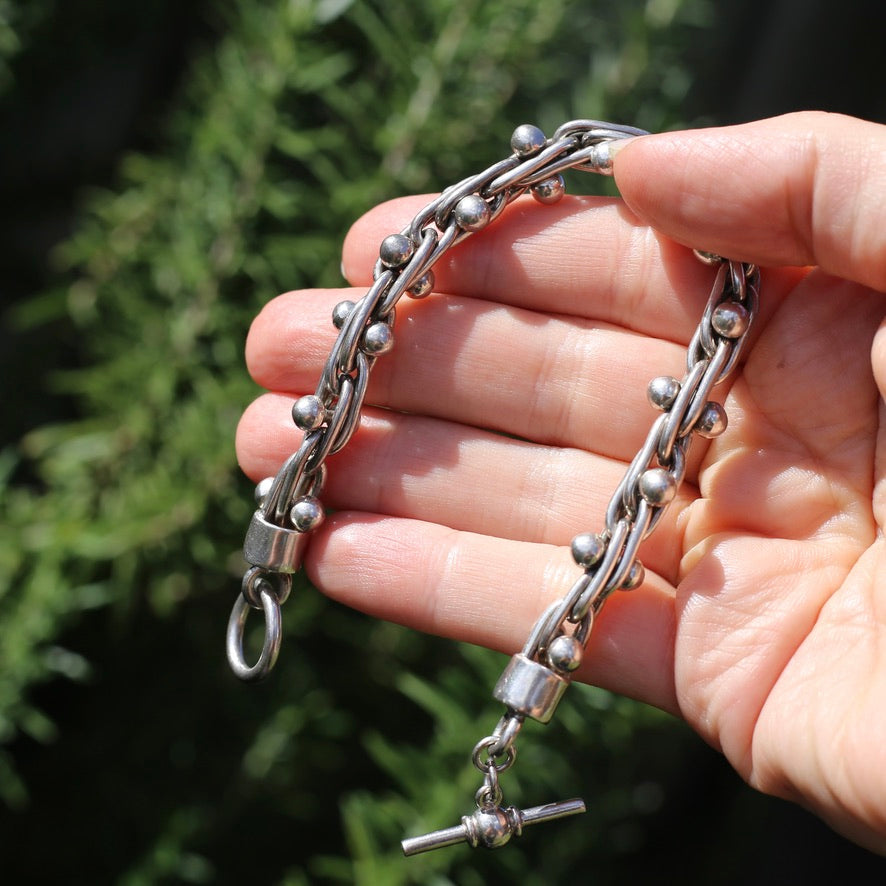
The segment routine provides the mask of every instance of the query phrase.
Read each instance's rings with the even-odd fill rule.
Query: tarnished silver
[[[511,138],[512,155],[444,190],[420,211],[404,229],[383,239],[373,272],[374,282],[362,300],[337,304],[331,320],[339,332],[313,395],[304,396],[293,405],[293,420],[305,438],[274,479],[262,481],[255,491],[259,505],[248,531],[243,555],[250,566],[227,627],[227,654],[234,672],[244,680],[262,679],[272,667],[280,646],[280,608],[289,592],[291,574],[299,569],[311,532],[324,518],[320,501],[327,457],[345,446],[358,427],[370,371],[376,359],[394,346],[395,307],[404,294],[417,299],[426,297],[434,287],[433,265],[451,248],[494,222],[508,204],[527,192],[542,204],[554,203],[564,195],[563,171],[574,169],[612,174],[612,143],[646,133],[640,129],[592,120],[575,120],[562,125],[549,139],[533,125],[520,125]],[[735,371],[757,311],[760,275],[757,267],[696,250],[699,260],[717,269],[709,300],[687,350],[686,372],[681,380],[666,375],[651,380],[647,393],[651,405],[661,412],[609,501],[602,531],[576,535],[571,552],[581,572],[569,591],[540,615],[522,651],[511,659],[492,693],[507,709],[492,733],[475,744],[471,761],[485,776],[476,796],[477,810],[455,827],[403,841],[405,855],[462,842],[494,849],[520,833],[523,825],[585,811],[582,800],[572,800],[524,810],[504,806],[497,776],[515,762],[517,737],[526,718],[548,722],[579,665],[597,615],[612,592],[641,586],[646,572],[637,556],[641,542],[654,530],[681,487],[692,437],[714,438],[726,429],[726,410],[710,394]],[[249,667],[243,655],[243,632],[250,607],[264,612],[265,641],[258,662]]]

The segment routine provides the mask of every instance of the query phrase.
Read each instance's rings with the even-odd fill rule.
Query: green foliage
[[[576,688],[542,741],[533,728],[521,746],[521,766],[508,775],[508,799],[530,803],[586,792],[596,797],[591,814],[482,860],[458,849],[404,863],[396,843],[404,833],[454,824],[469,807],[478,776],[466,762],[471,745],[498,720],[487,694],[503,664],[500,656],[430,640],[341,610],[302,587],[285,607],[287,639],[273,686],[248,695],[222,676],[217,654],[240,572],[239,544],[251,510],[251,491],[236,469],[232,441],[239,413],[255,394],[239,355],[250,319],[273,294],[307,285],[338,285],[339,245],[350,222],[376,202],[398,194],[436,189],[501,157],[515,123],[532,120],[547,128],[579,115],[617,119],[656,129],[676,124],[688,77],[679,55],[704,23],[706,0],[653,0],[598,5],[562,0],[433,0],[423,3],[346,0],[229,0],[221,5],[224,35],[194,62],[186,87],[171,114],[162,151],[125,157],[113,189],[92,195],[74,234],[57,252],[63,271],[53,288],[20,304],[14,316],[20,329],[45,330],[73,352],[75,365],[51,372],[45,384],[76,416],[32,431],[0,458],[4,532],[0,548],[0,795],[12,808],[25,806],[29,789],[13,756],[51,742],[64,770],[65,749],[94,743],[99,724],[83,724],[36,701],[61,680],[116,684],[109,673],[122,669],[135,694],[156,703],[156,723],[126,700],[119,702],[131,721],[106,765],[127,786],[152,746],[170,748],[141,790],[148,807],[125,806],[132,839],[105,850],[95,868],[124,883],[237,881],[235,844],[242,833],[277,851],[251,860],[261,882],[478,883],[491,868],[528,884],[554,882],[587,855],[611,859],[644,844],[643,812],[643,767],[630,756],[669,728],[663,717],[597,690]],[[346,786],[340,837],[334,807]],[[100,825],[114,835],[125,827],[110,816]],[[88,770],[97,791],[111,776]],[[276,846],[294,828],[298,845]],[[209,728],[215,705],[224,728]],[[13,20],[2,5],[0,31]]]
[[[0,0],[0,95],[9,90],[14,83],[13,66],[16,57],[26,49],[35,30],[53,11],[56,0],[31,0],[27,3],[16,3],[11,0]]]

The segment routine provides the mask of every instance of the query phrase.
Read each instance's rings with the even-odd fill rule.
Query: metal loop
[[[579,149],[563,157],[554,160],[525,178],[523,184],[530,187],[569,169],[581,170],[591,168],[597,169],[597,161],[600,156],[600,142],[593,142],[587,146]]]
[[[469,233],[461,230],[453,219],[442,233],[436,246],[425,266],[425,270],[431,269],[446,252]]]
[[[522,654],[528,658],[535,658],[539,649],[545,648],[556,633],[562,620],[563,616],[556,619],[555,615],[561,607],[561,601],[555,601],[548,606],[536,621],[522,649]],[[587,573],[582,573],[576,584],[580,584],[583,590],[587,585],[590,579]],[[582,591],[578,591],[579,596]]]
[[[405,231],[412,241],[416,244],[420,243],[424,230],[433,222],[437,208],[443,199],[445,191],[423,207],[412,220]],[[381,260],[375,264],[378,266]]]
[[[494,765],[490,765],[486,770],[483,783],[475,794],[476,805],[481,809],[486,809],[499,806],[502,802],[503,794],[498,779],[498,771]]]
[[[570,136],[553,142],[515,167],[493,179],[482,192],[482,196],[486,198],[495,196],[508,188],[518,185],[521,189],[525,189],[527,179],[534,173],[578,145],[578,140]],[[549,177],[546,175],[541,178]]]
[[[681,382],[680,391],[670,410],[666,415],[659,439],[657,453],[659,461],[664,464],[669,464],[675,442],[687,411],[694,398],[708,365],[707,360],[702,360],[695,364]]]
[[[715,353],[707,364],[704,372],[691,398],[686,406],[684,415],[679,424],[677,437],[681,438],[690,433],[704,410],[713,387],[717,384],[723,374],[723,367],[731,361],[733,349],[733,342],[729,340],[721,340]]]
[[[319,469],[328,455],[333,451],[339,435],[349,416],[351,405],[355,397],[355,387],[354,380],[349,376],[345,376],[341,383],[340,395],[337,401],[332,415],[329,419],[328,424],[312,433],[319,433],[319,440],[313,449],[305,464],[305,471],[310,473]],[[362,386],[365,393],[365,382]],[[359,403],[357,409],[359,413]]]
[[[364,331],[374,316],[376,307],[394,280],[394,271],[387,270],[378,277],[364,297],[359,300],[343,325],[339,339],[334,348],[337,353],[336,369],[339,374],[351,374],[355,367],[355,357]]]
[[[668,471],[674,479],[677,490],[682,484],[686,470],[686,453],[691,439],[690,435],[677,440],[672,449],[672,464]],[[645,539],[653,532],[669,506],[669,504],[652,508],[652,515],[643,537]]]
[[[498,740],[488,748],[490,757],[496,757],[507,753],[510,747],[514,746],[517,737],[522,728],[524,720],[522,716],[514,715],[508,713],[502,717],[492,733]]]
[[[579,623],[585,616],[592,603],[603,591],[610,577],[618,562],[630,529],[630,521],[626,518],[619,521],[609,540],[605,554],[596,571],[590,584],[573,606],[567,617],[570,622]]]
[[[581,135],[583,139],[587,137],[601,139],[607,138],[616,139],[649,134],[648,131],[631,126],[590,119],[576,119],[562,124],[555,132],[551,139],[556,140],[573,135]]]
[[[352,393],[342,407],[338,407],[343,401],[339,400],[329,424],[329,428],[333,428],[330,448],[320,456],[321,449],[312,458],[319,460],[339,451],[347,444],[359,426],[361,412],[366,393],[372,361],[364,353],[357,353],[356,375],[348,387],[352,389]],[[312,471],[316,469],[311,461]]]
[[[656,509],[651,507],[645,500],[641,499],[635,516],[620,556],[601,592],[604,597],[620,587],[626,578],[636,559],[639,545],[646,536],[649,524]]]
[[[229,664],[235,675],[240,679],[247,682],[255,682],[265,678],[273,667],[278,656],[282,637],[280,604],[275,594],[270,590],[270,586],[264,583],[259,592],[265,622],[264,641],[260,655],[256,663],[251,666],[246,662],[243,649],[243,643],[246,620],[251,609],[250,604],[242,593],[237,596],[228,623],[226,638],[226,651]]]
[[[583,647],[586,645],[595,622],[595,613],[592,607],[578,624],[572,635]]]
[[[744,303],[749,315],[749,322],[747,328],[740,338],[732,340],[732,351],[729,359],[722,369],[715,384],[719,384],[727,378],[733,371],[749,339],[748,333],[752,325],[758,309],[759,289],[760,274],[758,269],[752,265],[743,265],[746,275],[745,288],[741,299]]]
[[[241,592],[251,607],[255,609],[264,608],[260,597],[262,589],[266,589],[274,595],[280,605],[286,602],[291,591],[292,577],[291,573],[284,573],[270,572],[261,566],[252,566],[245,572],[241,584]]]
[[[633,459],[611,501],[606,515],[607,527],[610,523],[614,526],[617,521],[623,517],[636,514],[640,499],[638,489],[639,479],[647,469],[656,451],[660,435],[667,421],[667,415],[661,415],[653,424],[643,445]],[[618,508],[619,492],[622,506]]]
[[[430,227],[421,232],[421,240],[409,262],[403,267],[400,274],[386,292],[377,309],[376,315],[379,320],[386,320],[403,294],[428,268],[428,261],[432,255],[439,238],[439,234]]]
[[[322,430],[315,430],[306,434],[298,450],[290,456],[280,469],[275,478],[262,507],[265,516],[278,525],[283,525],[286,516],[295,494],[307,469],[307,464],[322,440]]]
[[[471,759],[473,764],[479,771],[486,772],[490,767],[494,767],[498,773],[507,770],[515,761],[517,754],[516,746],[512,744],[507,748],[505,760],[500,763],[495,762],[496,755],[490,752],[485,762],[480,760],[480,754],[498,743],[499,737],[495,735],[490,735],[479,741],[475,746],[472,752]]]
[[[729,267],[732,263],[721,263],[718,268],[717,274],[702,316],[687,352],[687,360],[691,359],[688,355],[695,357],[699,344],[705,356],[712,357],[716,349],[717,343],[711,321],[713,316],[714,309],[726,298],[727,288],[726,284]],[[692,369],[692,364],[688,364],[686,370]],[[704,359],[700,355],[698,359]]]
[[[434,216],[435,223],[442,232],[448,225],[451,215],[459,201],[464,197],[476,193],[485,198],[493,195],[487,193],[487,188],[490,182],[518,166],[521,161],[519,157],[511,156],[494,164],[479,174],[467,178],[444,190],[436,202]]]
[[[731,281],[731,287],[733,296],[739,301],[744,301],[746,291],[747,277],[747,269],[751,266],[746,266],[740,262],[730,260],[728,265]]]
[[[719,344],[726,340],[715,334],[711,321],[716,307],[725,301],[734,300],[744,303],[749,315],[748,327],[740,338],[728,340],[731,346],[731,352],[729,358],[722,367],[714,384],[718,385],[731,375],[744,347],[748,332],[758,309],[759,271],[754,265],[720,259],[719,270],[702,318],[694,333],[687,350],[687,370],[691,371],[693,366],[707,357],[713,357]]]

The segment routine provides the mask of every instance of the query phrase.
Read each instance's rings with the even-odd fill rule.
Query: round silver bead
[[[307,395],[296,400],[292,407],[292,417],[295,424],[299,429],[306,432],[314,430],[322,425],[326,417],[326,411],[321,400],[316,395]]]
[[[645,578],[645,568],[639,560],[635,560],[631,567],[627,576],[621,584],[621,589],[627,591],[634,590],[642,584]]]
[[[473,832],[471,836],[476,840],[476,844],[489,849],[501,847],[508,842],[512,834],[511,826],[505,811],[497,807],[487,809],[477,809],[471,816],[466,817],[470,823],[469,830]]]
[[[750,315],[744,306],[736,302],[726,302],[719,305],[714,309],[711,319],[711,325],[716,332],[723,337],[731,339],[740,338],[746,331],[750,322]]]
[[[415,247],[411,239],[404,234],[391,234],[382,241],[379,251],[379,255],[383,265],[388,268],[397,268],[405,264],[413,255]]]
[[[483,229],[490,221],[491,214],[488,204],[478,194],[469,194],[461,199],[456,205],[453,212],[455,220],[459,227],[466,231],[474,232]]]
[[[650,403],[656,408],[663,411],[670,409],[678,396],[681,388],[679,381],[671,376],[660,376],[651,380],[647,389],[647,396]]]
[[[565,182],[562,175],[557,174],[552,177],[544,180],[535,185],[531,189],[531,194],[537,202],[547,205],[554,204],[561,200],[565,193]]]
[[[434,287],[435,279],[433,271],[429,271],[419,277],[407,291],[407,295],[415,299],[420,299],[425,297],[431,293]]]
[[[576,670],[581,663],[583,650],[580,642],[572,636],[562,635],[553,640],[548,647],[547,654],[547,660],[551,667],[560,672],[570,673]]]
[[[692,430],[699,435],[706,438],[714,438],[725,432],[728,422],[727,415],[722,405],[714,401],[708,401]]]
[[[591,533],[583,533],[574,537],[571,544],[571,550],[573,558],[580,567],[587,569],[599,562],[606,550],[605,542],[599,535]]]
[[[638,489],[640,494],[647,503],[656,506],[664,506],[674,499],[677,489],[677,485],[673,476],[663,468],[651,468],[642,473],[638,482]]]
[[[522,124],[515,129],[512,135],[510,144],[513,151],[520,157],[528,157],[537,153],[544,147],[546,140],[544,132],[538,127],[532,124]]]
[[[375,356],[383,354],[387,352],[393,347],[394,341],[393,333],[390,326],[383,322],[378,322],[370,325],[364,332],[361,343],[361,349],[368,355]]]
[[[254,495],[256,503],[259,507],[262,507],[273,485],[274,479],[273,477],[266,477],[257,484],[255,488]]]
[[[312,496],[306,496],[297,500],[293,505],[290,512],[290,519],[293,526],[298,532],[309,532],[320,526],[325,518],[325,513],[322,505],[318,499]]]
[[[344,325],[349,315],[355,307],[355,302],[349,300],[345,300],[338,303],[334,308],[332,314],[332,321],[335,327],[340,330]]]

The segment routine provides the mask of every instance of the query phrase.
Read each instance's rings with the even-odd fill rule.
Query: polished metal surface
[[[421,836],[406,839],[401,842],[404,855],[409,856],[466,842],[472,847],[497,848],[507,843],[512,836],[520,836],[524,827],[535,823],[554,820],[586,812],[585,802],[578,798],[519,810],[515,807],[479,807],[474,813],[463,817],[460,825],[440,830]]]
[[[528,192],[543,206],[556,202],[564,193],[563,171],[574,169],[612,175],[611,145],[618,140],[645,134],[641,129],[592,120],[566,122],[548,139],[535,125],[518,126],[511,139],[512,155],[444,190],[421,210],[404,229],[383,239],[373,273],[374,283],[358,302],[344,301],[334,308],[332,322],[339,331],[314,393],[296,401],[292,410],[295,426],[305,433],[302,443],[273,479],[262,481],[255,492],[259,506],[248,531],[243,553],[249,567],[228,624],[227,653],[234,674],[246,680],[262,679],[272,667],[280,644],[280,608],[289,592],[291,573],[299,569],[311,531],[321,523],[326,458],[344,447],[358,427],[369,375],[377,358],[395,347],[393,328],[396,304],[402,296],[427,298],[434,286],[433,266],[453,246],[490,225],[513,200]],[[477,809],[457,826],[402,842],[407,856],[460,842],[493,848],[504,844],[525,825],[584,811],[583,801],[575,800],[524,810],[502,806],[498,774],[511,767],[516,757],[516,739],[527,717],[548,723],[579,664],[597,614],[613,591],[638,588],[646,573],[636,556],[641,542],[653,531],[684,480],[687,453],[694,436],[712,438],[726,430],[726,414],[721,404],[711,398],[713,389],[732,375],[745,345],[758,305],[760,274],[755,266],[696,251],[699,260],[717,269],[708,303],[687,350],[684,378],[661,376],[651,381],[647,392],[651,405],[661,412],[609,501],[602,531],[577,534],[571,546],[580,574],[569,591],[541,614],[522,651],[511,659],[493,694],[507,709],[492,733],[475,744],[471,761],[485,776],[476,796]],[[243,655],[243,632],[250,608],[262,612],[266,623],[265,640],[258,662],[249,667]]]
[[[502,703],[514,714],[536,720],[542,723],[549,722],[561,698],[568,686],[568,680],[551,668],[533,660],[520,653],[512,657],[493,690],[493,697]]]

